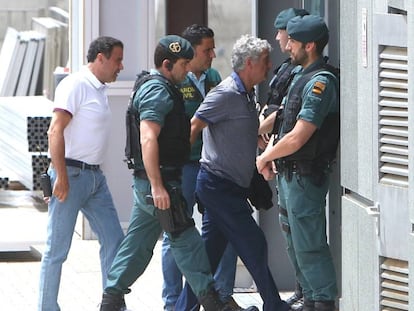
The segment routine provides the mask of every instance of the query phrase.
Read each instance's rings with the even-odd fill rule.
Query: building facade
[[[329,238],[336,265],[340,289],[339,308],[345,311],[357,311],[414,310],[414,240],[414,169],[414,153],[408,151],[413,148],[414,114],[414,88],[408,87],[414,85],[414,2],[409,0],[367,0],[349,1],[331,0],[319,1],[257,0],[247,1],[251,19],[242,19],[252,33],[274,42],[273,20],[279,11],[291,6],[304,7],[324,17],[330,29],[331,37],[327,51],[331,63],[341,68],[341,139],[338,164],[333,174],[334,183],[330,191],[328,212]],[[123,162],[124,138],[124,114],[135,75],[142,69],[152,67],[152,53],[157,37],[157,28],[162,21],[158,12],[160,1],[146,0],[123,0],[123,4],[110,0],[71,0],[70,7],[72,25],[71,36],[71,64],[75,71],[84,61],[85,49],[93,38],[99,35],[112,35],[125,42],[125,69],[109,90],[111,106],[114,114],[112,124],[111,151],[107,156],[104,166],[122,222],[127,225],[131,204],[131,173]],[[292,289],[294,279],[277,222],[277,208],[259,213],[257,218],[269,241],[272,270],[281,289]],[[217,47],[228,28],[238,29],[236,24],[224,24],[223,28],[215,27]],[[276,48],[272,55],[274,64],[280,63],[286,56],[280,55]],[[265,84],[259,86],[260,98],[264,99],[266,88]]]

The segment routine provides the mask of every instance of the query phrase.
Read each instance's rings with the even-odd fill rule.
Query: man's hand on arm
[[[259,135],[266,134],[270,133],[272,131],[276,117],[276,111],[274,111],[266,118],[261,121],[259,127],[259,131],[258,133]]]
[[[281,158],[292,154],[299,150],[310,138],[317,129],[316,125],[310,122],[299,119],[296,123],[295,127],[281,139],[273,146],[269,145],[263,153],[256,158],[256,165],[259,173],[263,175],[265,179],[270,176],[269,171],[271,170],[273,171],[271,163],[273,160]]]
[[[142,151],[142,157],[145,169],[151,185],[151,193],[153,198],[154,206],[160,209],[168,209],[170,206],[170,198],[168,193],[164,186],[161,175],[159,161],[159,155],[158,136],[161,130],[161,126],[156,122],[145,120],[141,120],[140,125],[140,140]]]

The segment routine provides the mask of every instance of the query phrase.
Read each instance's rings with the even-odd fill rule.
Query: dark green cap
[[[313,15],[308,15],[304,16],[298,16],[290,19],[287,25],[287,30],[289,37],[295,40],[303,43],[314,42],[319,40],[325,37],[329,38],[329,31],[324,21],[321,17]]]
[[[274,23],[274,27],[277,29],[281,29],[285,30],[287,26],[288,21],[292,18],[296,16],[302,16],[310,14],[304,9],[290,8],[284,10],[279,13],[275,19]]]
[[[189,41],[179,36],[175,35],[168,35],[160,39],[159,44],[165,48],[170,54],[175,56],[178,58],[192,59],[194,55],[194,52],[192,47]]]

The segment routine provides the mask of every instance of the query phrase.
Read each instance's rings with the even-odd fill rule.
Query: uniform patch
[[[184,100],[194,100],[196,94],[196,90],[193,86],[189,86],[187,87],[181,87],[180,90],[183,95]]]
[[[313,93],[319,95],[321,95],[325,89],[326,86],[325,83],[318,81],[316,82],[315,83],[313,87],[312,92]]]

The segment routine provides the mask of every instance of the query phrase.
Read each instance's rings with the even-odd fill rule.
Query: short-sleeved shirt
[[[255,98],[254,93],[247,93],[238,75],[234,72],[224,80],[215,88],[208,93],[204,101],[195,114],[195,116],[209,125],[203,129],[203,145],[201,158],[200,162],[202,167],[208,171],[218,176],[229,180],[243,187],[247,188],[250,184],[253,173],[254,172],[258,132],[258,117],[255,102]]]
[[[54,111],[59,110],[63,110],[69,112],[72,118],[64,131],[65,147],[65,157],[85,162],[91,164],[100,164],[103,162],[108,140],[109,141],[111,113],[106,93],[106,85],[100,82],[92,72],[85,66],[79,72],[71,74],[62,80],[58,85],[55,92]]]

